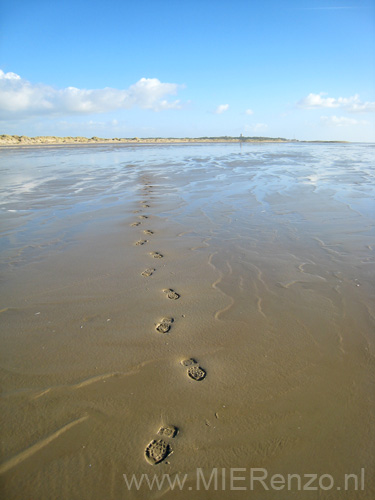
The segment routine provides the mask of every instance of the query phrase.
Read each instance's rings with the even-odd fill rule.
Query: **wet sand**
[[[1,221],[1,373],[3,393],[1,398],[2,458],[0,469],[2,496],[8,499],[136,499],[140,498],[193,499],[255,498],[261,499],[373,499],[375,494],[374,469],[374,201],[373,145],[238,144],[234,145],[120,146],[0,150],[2,187]],[[289,491],[265,490],[259,482],[249,491],[250,468],[263,468],[272,474],[331,474],[336,484],[331,490]],[[128,489],[123,475],[188,475],[183,491],[145,487]],[[360,474],[366,471],[363,491],[343,491],[344,474]],[[198,467],[208,480],[213,469],[218,469],[219,484],[196,492]],[[234,474],[246,477],[233,485],[247,490],[234,490],[229,483],[230,468],[245,469]]]

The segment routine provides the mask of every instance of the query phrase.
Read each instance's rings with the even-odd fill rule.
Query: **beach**
[[[282,138],[256,137],[231,137],[227,136],[219,137],[206,137],[194,138],[190,137],[180,138],[173,137],[169,138],[164,138],[160,137],[156,138],[152,137],[142,138],[137,137],[129,138],[102,138],[94,136],[90,138],[78,136],[74,137],[70,136],[65,137],[49,136],[39,136],[33,137],[4,134],[0,136],[0,147],[41,146],[56,146],[60,145],[64,146],[71,145],[99,145],[103,144],[126,145],[161,144],[175,144],[218,143],[260,142],[297,142]]]
[[[1,397],[2,456],[0,474],[3,497],[9,499],[224,499],[373,499],[375,494],[374,467],[374,321],[374,170],[371,166],[374,144],[309,144],[293,143],[115,145],[0,148],[1,208]],[[127,479],[144,475],[187,478],[181,490],[165,482],[160,488],[129,485]],[[298,488],[298,480],[275,490],[268,479],[277,474],[286,479],[289,474],[300,475],[302,487],[308,474],[316,474],[313,490]],[[250,482],[253,469],[267,472],[268,491],[261,481]],[[354,478],[344,485],[346,474],[358,476],[357,492]]]

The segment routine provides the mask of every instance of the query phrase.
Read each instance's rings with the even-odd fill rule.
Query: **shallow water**
[[[374,192],[373,144],[290,144],[240,144],[7,148],[0,149],[1,287],[2,351],[0,361],[4,392],[2,402],[3,486],[6,498],[212,498],[248,498],[250,467],[265,468],[271,474],[331,474],[341,486],[344,474],[366,472],[364,489],[356,493],[356,498],[373,498],[374,434]],[[188,474],[188,483],[179,493],[163,486],[160,492],[144,489],[128,491],[122,475],[147,473]],[[154,468],[145,461],[144,450],[162,424],[174,424],[180,431],[170,444],[173,454]],[[288,491],[288,498],[353,498],[353,491],[334,490]],[[196,491],[196,468],[209,475],[217,467],[221,486],[208,492]],[[208,374],[200,383],[189,379],[179,361],[193,356]],[[232,489],[221,480],[234,467],[245,469],[246,491]],[[266,490],[258,483],[253,490],[258,499],[280,498],[280,491]],[[163,316],[174,317],[169,333],[162,335],[154,329]],[[182,296],[169,302],[162,290],[172,288]],[[143,269],[155,269],[151,277],[140,276]],[[163,259],[152,259],[151,250],[163,253]]]

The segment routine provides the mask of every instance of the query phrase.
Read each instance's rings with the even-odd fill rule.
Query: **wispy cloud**
[[[324,125],[336,127],[354,126],[359,125],[368,125],[371,123],[365,120],[358,120],[351,118],[346,117],[328,116],[321,116],[321,121]]]
[[[143,78],[126,89],[105,88],[101,89],[82,89],[71,87],[59,89],[43,84],[34,84],[13,73],[5,73],[0,69],[0,118],[4,119],[21,118],[42,115],[50,115],[54,116],[74,114],[89,114],[102,113],[122,109],[128,109],[136,107],[156,111],[181,108],[181,102],[177,100],[169,100],[170,96],[176,95],[180,85],[173,83],[163,83],[155,78]]]
[[[358,94],[347,98],[339,97],[340,98],[324,97],[326,93],[313,94],[315,93],[310,93],[308,96],[302,99],[297,103],[299,107],[304,108],[310,109],[319,108],[341,108],[346,110],[350,112],[375,112],[375,102],[362,102],[360,99]]]
[[[252,133],[256,133],[261,132],[267,130],[268,126],[267,124],[263,123],[258,123],[254,124],[248,124],[244,126],[244,130],[245,134]]]
[[[318,6],[314,7],[299,7],[295,10],[312,11],[317,11],[324,10],[322,11],[337,10],[350,10],[362,8],[363,7],[357,6]]]
[[[346,10],[355,9],[359,7],[351,6],[325,6],[323,7],[312,7],[300,8],[300,10]]]
[[[249,115],[253,115],[253,113],[254,113],[252,109],[247,109],[245,112],[245,114]]]
[[[218,106],[214,112],[216,114],[221,114],[229,109],[229,104],[222,104]]]

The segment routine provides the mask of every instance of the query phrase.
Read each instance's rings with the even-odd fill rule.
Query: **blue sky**
[[[195,0],[81,1],[22,0],[15,2],[3,2],[0,21],[0,133],[24,135],[75,135],[109,137],[190,137],[232,135],[283,137],[310,140],[328,140],[375,141],[375,2],[371,0],[265,0],[261,2],[253,0]]]

